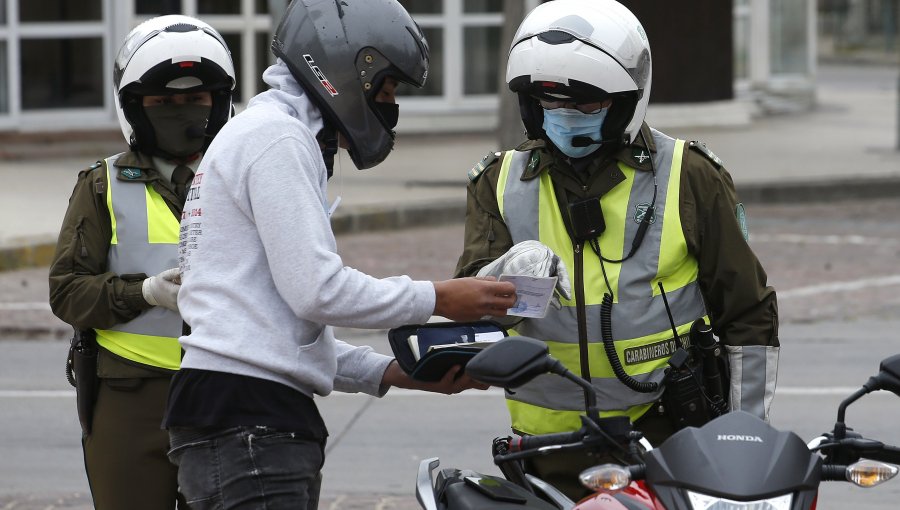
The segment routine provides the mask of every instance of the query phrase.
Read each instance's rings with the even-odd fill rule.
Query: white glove
[[[477,277],[492,276],[499,278],[500,274],[521,275],[540,277],[558,276],[556,288],[560,295],[566,299],[571,299],[571,286],[565,265],[562,261],[550,248],[536,240],[527,240],[514,245],[505,253],[478,271]]]
[[[152,276],[144,280],[142,284],[142,293],[145,300],[150,304],[154,306],[161,306],[173,311],[178,312],[177,297],[181,282],[179,268],[172,268],[164,271],[155,276]]]

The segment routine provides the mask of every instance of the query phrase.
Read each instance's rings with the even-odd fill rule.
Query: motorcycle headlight
[[[762,500],[750,501],[735,501],[690,491],[687,492],[693,510],[789,510],[791,506],[793,495],[787,494]]]

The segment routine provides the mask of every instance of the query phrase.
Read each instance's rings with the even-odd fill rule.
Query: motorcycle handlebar
[[[842,465],[831,464],[827,465],[822,465],[821,470],[821,479],[824,481],[846,481],[846,471],[848,467],[847,465]]]
[[[882,445],[876,449],[869,449],[864,453],[861,454],[862,458],[895,464],[900,463],[900,448],[889,445]],[[821,476],[823,481],[846,481],[847,477],[846,472],[849,466],[845,464],[823,464],[821,468]]]
[[[585,435],[584,429],[571,432],[556,433],[518,437],[510,442],[510,452],[517,452],[536,449],[549,446],[564,445],[581,441]]]
[[[863,458],[896,464],[900,464],[900,448],[877,441],[860,437],[853,437],[840,440],[835,443],[829,443],[826,437],[822,436],[810,442],[809,446],[815,450],[830,452],[828,456],[834,456],[838,459],[857,458]]]
[[[865,458],[895,464],[900,464],[900,448],[889,445],[883,445],[876,451],[867,451],[861,454]]]

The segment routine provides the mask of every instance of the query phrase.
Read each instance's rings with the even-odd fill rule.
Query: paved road
[[[508,433],[501,395],[497,391],[473,392],[451,397],[400,392],[380,400],[365,396],[337,395],[319,401],[331,433],[323,490],[323,509],[416,509],[412,494],[418,461],[436,455],[446,467],[462,467],[497,474],[488,457],[491,438]],[[81,461],[73,398],[59,371],[64,341],[4,341],[6,367],[0,377],[0,429],[13,432],[0,437],[0,508],[31,510],[57,508],[85,510],[90,507]],[[874,373],[879,360],[896,352],[900,321],[870,320],[864,329],[841,321],[787,326],[781,331],[784,343],[779,392],[772,414],[773,425],[796,431],[805,440],[832,428],[838,401]],[[865,434],[900,445],[896,424],[900,419],[900,400],[883,392],[870,397],[849,409],[847,423]],[[900,485],[896,483],[865,492],[840,483],[824,487],[820,510],[838,510],[856,502],[862,508],[878,510],[893,508],[900,494]],[[384,349],[372,336],[355,338]]]
[[[896,228],[900,200],[847,202],[796,206],[754,206],[749,209],[752,242],[779,293],[783,349],[778,395],[772,414],[773,424],[795,430],[804,440],[832,427],[839,399],[867,379],[882,358],[900,351],[900,263],[900,231]],[[490,440],[508,430],[500,394],[488,391],[448,397],[394,391],[382,400],[359,396],[336,395],[319,401],[331,431],[322,508],[346,509],[367,508],[402,509],[417,508],[411,495],[418,460],[439,455],[444,465],[495,472],[488,457]],[[34,509],[67,508],[83,510],[90,507],[81,465],[73,398],[63,378],[61,363],[66,344],[58,340],[7,340],[0,358],[0,429],[9,432],[0,438],[0,508]],[[381,277],[404,272],[419,278],[442,279],[451,273],[462,232],[459,224],[429,229],[340,236],[338,245],[348,264]],[[850,408],[847,423],[865,433],[894,444],[900,443],[900,402],[894,396],[879,393]],[[823,488],[819,509],[834,510],[855,506],[870,509],[893,509],[900,498],[900,482],[866,492],[838,483]],[[0,295],[7,305],[37,303],[46,300],[46,269],[0,273]],[[348,331],[347,338],[388,352],[383,332],[363,336]],[[32,320],[50,320],[46,311],[34,310]]]

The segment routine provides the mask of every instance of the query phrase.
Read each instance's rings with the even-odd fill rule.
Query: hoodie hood
[[[312,103],[305,91],[294,78],[286,64],[279,58],[276,63],[268,67],[263,74],[263,81],[272,88],[255,96],[248,103],[248,108],[258,104],[270,104],[278,107],[307,126],[311,133],[317,134],[324,126],[321,111]]]

